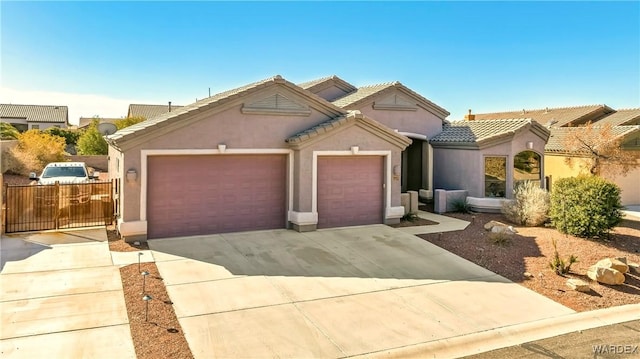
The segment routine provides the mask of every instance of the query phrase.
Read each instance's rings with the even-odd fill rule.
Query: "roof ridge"
[[[400,81],[392,81],[390,82],[386,82],[374,84],[364,85],[357,88],[358,90],[362,88],[369,88],[381,86],[393,86],[401,83],[398,82]]]
[[[629,111],[636,110],[640,110],[640,107],[636,108],[625,108],[615,109],[616,112],[623,111]]]
[[[606,107],[606,105],[602,104],[594,104],[590,105],[580,105],[576,106],[556,107],[548,107],[536,109],[525,109],[527,108],[522,109],[494,112],[486,112],[490,114],[493,113],[498,114],[498,113],[521,112],[524,110],[526,112],[534,112],[538,111],[555,110],[576,109],[592,107]]]
[[[28,106],[32,107],[36,106],[41,107],[68,107],[68,105],[47,105],[29,104],[8,104],[2,103],[0,105],[7,106]]]

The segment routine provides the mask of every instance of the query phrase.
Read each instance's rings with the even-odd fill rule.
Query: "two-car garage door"
[[[286,228],[286,155],[183,155],[179,156],[149,156],[147,163],[148,172],[147,181],[147,206],[148,238],[158,238],[265,229]]]

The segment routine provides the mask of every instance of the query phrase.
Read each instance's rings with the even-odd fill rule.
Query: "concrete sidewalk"
[[[422,234],[437,233],[453,231],[464,230],[470,223],[470,222],[446,216],[424,211],[419,210],[417,215],[421,218],[438,223],[436,225],[416,226],[396,228],[399,230],[406,233],[415,235]]]
[[[15,234],[3,236],[1,240],[0,285],[2,292],[0,299],[0,355],[4,358],[136,358],[129,326],[119,269],[113,265],[104,228],[63,232]]]

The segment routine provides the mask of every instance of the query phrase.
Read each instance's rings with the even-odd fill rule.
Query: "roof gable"
[[[302,104],[290,99],[284,95],[279,93],[276,93],[267,97],[247,104],[248,103],[243,104],[242,113],[249,114],[287,115],[297,116],[302,115],[307,116],[311,114],[311,110],[307,104]]]
[[[68,106],[48,105],[24,105],[4,104],[0,104],[0,118],[19,118],[24,119],[28,122],[57,123],[68,123]]]
[[[359,111],[350,111],[347,115],[326,121],[288,138],[286,141],[289,145],[297,149],[303,148],[321,140],[328,136],[351,126],[358,126],[365,129],[375,135],[403,149],[412,143],[410,139],[383,125],[378,122],[371,119],[364,115]]]
[[[107,137],[110,143],[120,146],[135,137],[137,138],[142,135],[151,135],[156,128],[163,127],[171,123],[180,121],[181,125],[188,125],[188,120],[192,115],[217,108],[223,108],[227,105],[238,103],[244,98],[265,89],[269,87],[280,86],[307,100],[310,106],[332,117],[345,115],[346,111],[284,79],[279,75],[256,82],[237,88],[222,92],[188,105],[178,108],[171,112],[165,113],[137,124],[122,129]]]
[[[547,127],[559,127],[582,124],[589,122],[594,122],[601,118],[607,114],[614,112],[614,110],[605,105],[590,105],[586,106],[538,109],[530,110],[525,109],[518,111],[512,111],[477,114],[473,114],[475,120],[500,120],[516,118],[529,118]]]
[[[357,90],[357,88],[351,84],[347,82],[335,75],[321,78],[298,84],[300,87],[313,93],[317,93],[322,90],[334,86],[342,90],[346,93],[349,93]]]
[[[450,114],[448,111],[432,102],[416,92],[397,81],[390,83],[385,83],[360,87],[356,91],[332,102],[337,106],[353,110],[368,102],[372,102],[385,95],[396,90],[404,95],[406,99],[410,99],[410,103],[419,106],[441,118],[443,120]],[[381,101],[385,101],[384,96]]]
[[[478,149],[509,141],[517,134],[527,130],[532,132],[546,141],[548,140],[550,132],[545,127],[530,119],[505,119],[503,120],[495,120],[459,121],[448,124],[444,127],[442,132],[430,139],[431,145],[435,147],[460,148],[465,148]]]

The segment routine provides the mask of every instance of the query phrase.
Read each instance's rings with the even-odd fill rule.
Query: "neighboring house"
[[[499,211],[501,201],[483,200],[488,198],[497,199],[510,198],[516,183],[527,180],[542,183],[544,176],[543,156],[544,148],[550,133],[547,128],[530,119],[506,119],[502,120],[458,121],[446,125],[441,133],[429,140],[434,152],[434,188],[439,189],[452,190],[463,189],[467,191],[475,210]]]
[[[524,115],[550,129],[550,137],[544,152],[544,173],[546,177],[546,188],[552,189],[553,181],[562,178],[575,176],[581,173],[581,167],[579,162],[586,158],[568,152],[565,147],[565,137],[572,131],[581,131],[581,127],[589,122],[596,126],[611,125],[613,134],[623,138],[623,149],[629,151],[640,154],[640,108],[615,110],[605,105],[593,105],[589,106],[583,106],[559,108],[550,108],[535,110],[526,110],[511,112],[501,112],[485,114],[471,114],[465,117],[471,122],[484,119],[489,120],[504,119],[514,115]],[[637,179],[640,178],[640,168],[636,168],[624,176],[612,176],[604,172],[602,176],[616,183],[622,190],[621,196],[622,204],[627,205],[640,204],[640,187],[637,183]],[[574,166],[568,166],[566,161],[568,157],[572,158]]]
[[[118,229],[127,241],[143,239],[278,228],[290,228],[303,231],[334,227],[379,223],[397,223],[405,213],[400,201],[403,152],[412,142],[402,131],[426,135],[430,127],[439,128],[448,113],[398,84],[386,85],[362,102],[344,103],[345,107],[355,106],[374,107],[350,112],[321,96],[331,99],[359,90],[334,77],[316,82],[307,88],[319,91],[317,95],[276,75],[271,78],[218,94],[149,119],[108,136],[110,165],[109,176],[122,179]],[[428,109],[439,114],[427,119],[422,127],[412,124],[419,120],[409,117],[407,129],[403,129],[402,114],[429,113]]]
[[[93,117],[89,118],[85,117],[81,117],[79,120],[78,129],[84,129],[88,127],[92,122],[94,120],[98,120],[98,124],[107,123],[115,124],[116,121],[122,119],[120,118],[95,118]]]
[[[67,106],[46,105],[26,105],[0,104],[0,121],[9,123],[22,132],[33,129],[43,130],[50,127],[66,128],[68,125],[68,110]]]
[[[401,187],[402,193],[410,190],[418,191],[421,198],[432,199],[433,191],[433,151],[427,140],[441,132],[449,112],[399,82],[386,83],[366,86],[358,88],[345,82],[336,76],[321,79],[301,84],[300,86],[330,101],[335,105],[346,110],[356,110],[407,137],[412,139],[411,145],[402,152],[401,179]]]
[[[164,114],[183,107],[183,106],[172,105],[169,101],[168,105],[160,105],[138,104],[129,104],[128,110],[127,117],[141,117],[146,119],[150,119]]]

